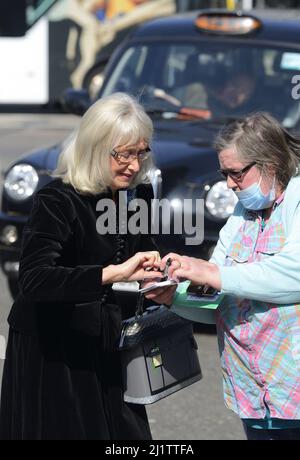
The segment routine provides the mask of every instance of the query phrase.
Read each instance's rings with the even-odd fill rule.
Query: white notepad
[[[146,293],[150,291],[154,290],[161,287],[166,287],[179,284],[174,280],[170,279],[165,281],[157,282],[144,288],[142,288],[138,291],[141,293]]]

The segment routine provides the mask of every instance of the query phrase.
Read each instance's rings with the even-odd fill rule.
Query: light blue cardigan
[[[300,303],[300,181],[300,177],[296,176],[290,180],[286,190],[283,205],[283,223],[286,236],[286,241],[281,251],[262,261],[249,264],[240,264],[229,267],[223,266],[226,258],[226,252],[233,238],[244,221],[246,209],[238,202],[234,212],[220,232],[219,239],[210,261],[218,265],[220,270],[222,287],[221,293],[235,295],[242,298],[254,299],[277,304],[291,304]]]

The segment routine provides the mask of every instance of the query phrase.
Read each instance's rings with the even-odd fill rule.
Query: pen
[[[170,258],[168,258],[166,262],[166,263],[165,267],[163,271],[163,276],[164,274],[162,281],[166,281],[168,278],[168,274],[169,268],[172,262],[172,259]]]

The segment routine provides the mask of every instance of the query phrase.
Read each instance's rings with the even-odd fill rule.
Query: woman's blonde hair
[[[235,146],[239,158],[248,163],[255,162],[257,167],[264,173],[267,173],[267,168],[271,166],[275,172],[278,183],[285,189],[291,177],[299,173],[300,151],[300,139],[292,135],[285,130],[276,119],[266,112],[257,112],[233,122],[223,128],[216,139],[215,146],[218,153],[222,150],[230,147]]]
[[[123,145],[133,145],[143,140],[150,144],[153,133],[153,123],[142,107],[134,98],[124,93],[119,92],[102,98],[93,104],[82,117],[79,127],[67,142],[60,156],[56,170],[52,173],[52,177],[61,177],[64,183],[69,183],[80,193],[100,194],[110,187],[113,179],[110,164],[111,158],[110,154],[115,147]],[[140,170],[129,187],[133,188],[140,183],[149,183],[149,172],[153,165],[152,155],[141,163]]]

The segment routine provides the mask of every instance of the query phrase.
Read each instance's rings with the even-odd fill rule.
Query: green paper
[[[224,295],[220,294],[215,301],[208,301],[210,300],[200,301],[196,296],[192,299],[191,295],[186,291],[190,283],[191,282],[187,281],[179,284],[175,295],[171,309],[177,314],[192,321],[209,324],[214,324],[216,321],[215,316],[215,312],[218,306],[223,299]]]

